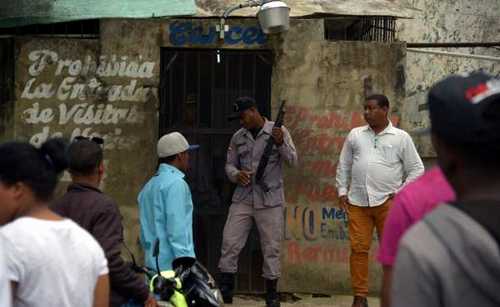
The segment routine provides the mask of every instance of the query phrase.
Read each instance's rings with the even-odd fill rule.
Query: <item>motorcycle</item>
[[[132,262],[131,265],[133,270],[146,276],[150,290],[159,300],[157,301],[159,306],[177,307],[219,307],[223,306],[222,295],[216,285],[215,281],[206,268],[193,258],[183,258],[174,260],[174,264],[175,270],[165,271],[160,271],[159,262],[159,249],[160,243],[157,238],[154,246],[153,253],[156,263],[156,270],[143,266],[137,265],[134,255],[127,249],[131,257]],[[176,262],[182,264],[176,266]]]

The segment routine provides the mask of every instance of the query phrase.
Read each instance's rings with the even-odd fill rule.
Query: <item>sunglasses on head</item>
[[[99,137],[93,137],[91,138],[83,136],[77,136],[73,139],[77,141],[85,140],[89,140],[99,145],[103,145],[104,141],[104,139]]]

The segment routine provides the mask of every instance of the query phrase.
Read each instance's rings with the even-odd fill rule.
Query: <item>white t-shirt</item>
[[[2,240],[0,240],[0,306],[5,307],[10,307],[12,302],[11,301],[12,294],[11,291],[10,282],[7,277],[7,268],[5,259],[4,254],[5,248],[2,243]]]
[[[72,221],[67,219],[60,221],[50,221],[26,217],[22,217],[0,229],[0,240],[4,241],[5,252],[8,270],[7,275],[10,280],[18,283],[13,303],[15,307],[45,307],[49,306],[68,307],[92,307],[94,300],[94,292],[98,277],[108,273],[107,262],[103,250],[91,235]]]

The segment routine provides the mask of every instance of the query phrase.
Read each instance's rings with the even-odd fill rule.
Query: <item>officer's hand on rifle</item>
[[[275,144],[279,146],[283,144],[284,142],[284,136],[282,128],[274,127],[272,130],[272,137],[274,138]]]
[[[237,178],[238,179],[238,183],[243,186],[247,186],[251,181],[251,176],[253,172],[241,170],[242,171],[239,171]]]

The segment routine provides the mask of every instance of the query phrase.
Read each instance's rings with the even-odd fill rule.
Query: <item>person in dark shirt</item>
[[[132,301],[139,304],[143,304],[148,307],[157,306],[155,299],[150,293],[143,277],[136,273],[132,269],[121,257],[121,251],[123,240],[123,234],[122,217],[116,203],[108,196],[101,192],[99,188],[104,173],[102,139],[96,138],[89,139],[84,137],[77,137],[70,145],[67,152],[70,172],[72,180],[65,195],[54,203],[52,209],[57,213],[74,221],[89,232],[99,243],[105,252],[108,261],[111,291],[110,306],[119,307]]]

